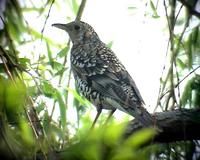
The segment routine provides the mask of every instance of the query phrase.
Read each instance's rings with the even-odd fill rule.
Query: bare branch
[[[76,18],[76,20],[79,20],[80,22],[81,19],[84,8],[85,8],[86,0],[82,0],[82,1],[79,8]]]
[[[53,5],[55,0],[52,0],[51,5],[50,3],[50,8],[49,8],[47,16],[44,23],[43,27],[41,31],[41,40],[42,42],[44,30],[48,19],[50,15],[51,9]]]
[[[196,128],[200,128],[200,108],[197,109],[180,109],[169,111],[162,112],[158,113],[155,114],[155,119],[160,125],[162,129],[162,132],[161,132],[154,137],[153,142],[154,143],[165,143],[178,141],[195,140],[200,139],[200,130]],[[135,120],[134,120],[132,121],[131,121],[126,132],[126,135],[129,135],[142,128],[142,125],[140,124]]]

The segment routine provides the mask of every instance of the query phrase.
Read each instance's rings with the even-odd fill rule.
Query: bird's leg
[[[112,116],[113,114],[116,110],[117,109],[115,109],[111,110],[111,112],[109,114],[109,115],[106,120],[105,125],[106,125]]]
[[[91,127],[91,129],[93,129],[95,125],[97,120],[98,120],[100,113],[101,115],[102,109],[103,108],[99,108],[98,107],[96,116]]]

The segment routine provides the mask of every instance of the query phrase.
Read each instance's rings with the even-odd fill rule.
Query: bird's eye
[[[78,31],[80,28],[80,26],[79,25],[75,25],[74,28],[74,29]]]

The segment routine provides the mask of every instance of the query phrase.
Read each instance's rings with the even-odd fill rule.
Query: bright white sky
[[[152,12],[149,6],[145,6],[145,1],[125,0],[88,0],[82,17],[82,20],[90,24],[96,31],[103,42],[108,43],[113,40],[112,49],[123,63],[135,81],[140,91],[149,111],[152,112],[155,106],[158,94],[159,84],[159,80],[164,62],[167,40],[166,23],[163,18],[153,19],[151,17]],[[55,4],[52,8],[45,30],[44,35],[47,35],[59,43],[67,42],[67,34],[62,31],[55,28],[51,27],[51,23],[67,23],[71,21],[66,19],[67,16],[71,16],[72,14],[68,6],[60,6],[59,11]],[[29,24],[41,32],[44,23],[44,19],[38,18],[37,15],[27,14],[27,20]],[[45,44],[35,44],[39,54],[41,52],[41,48],[46,48]],[[129,10],[128,7],[137,7],[133,10]],[[144,16],[145,10],[148,15]],[[158,12],[161,16],[164,14],[159,12]],[[164,10],[160,7],[159,10]],[[165,34],[163,31],[165,28]]]

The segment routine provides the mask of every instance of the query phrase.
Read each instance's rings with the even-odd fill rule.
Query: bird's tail
[[[139,121],[141,123],[142,123],[143,126],[147,127],[154,126],[158,126],[157,122],[156,121],[155,117],[151,117],[153,116],[142,106],[144,105],[140,106],[142,105],[138,105],[136,108],[136,106],[133,108],[129,108],[129,113],[131,113],[131,115],[135,117],[135,119]]]

